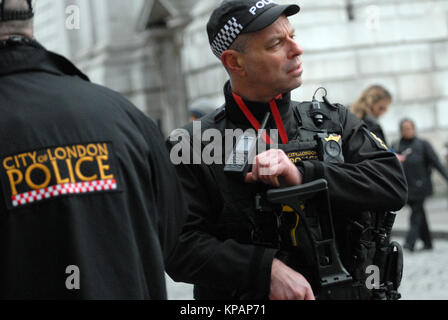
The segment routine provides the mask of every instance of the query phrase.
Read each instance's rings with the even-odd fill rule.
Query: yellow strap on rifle
[[[288,213],[295,213],[296,215],[296,221],[295,226],[291,229],[290,233],[291,235],[292,245],[296,247],[298,246],[296,235],[296,231],[299,225],[300,219],[300,215],[291,208],[292,207],[287,206],[283,206],[283,210],[281,211]],[[301,208],[303,210],[305,206],[302,204]]]

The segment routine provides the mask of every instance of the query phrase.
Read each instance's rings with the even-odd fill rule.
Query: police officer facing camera
[[[278,146],[256,156],[252,169],[243,180],[225,173],[226,151],[222,163],[189,165],[185,162],[176,166],[187,198],[188,216],[175,253],[169,263],[167,270],[175,280],[195,284],[195,299],[314,299],[318,292],[318,279],[314,279],[311,245],[301,234],[305,232],[299,220],[292,233],[297,239],[297,255],[293,263],[270,241],[275,238],[276,218],[258,221],[256,195],[263,190],[300,185],[324,178],[328,183],[331,203],[335,217],[335,228],[342,261],[353,277],[353,284],[359,287],[346,296],[353,299],[368,298],[372,296],[365,287],[365,272],[358,272],[367,261],[359,261],[349,235],[357,233],[365,246],[360,252],[372,259],[374,252],[370,231],[373,227],[373,211],[399,210],[405,204],[407,188],[401,167],[394,154],[389,152],[380,139],[371,134],[360,121],[344,107],[315,99],[309,103],[299,103],[291,100],[291,91],[302,85],[302,47],[297,43],[294,29],[288,17],[297,14],[300,9],[297,5],[278,5],[268,0],[261,1],[225,0],[213,13],[207,26],[210,43],[213,52],[229,73],[230,79],[224,86],[225,105],[200,121],[202,131],[215,128],[225,136],[226,129],[259,130],[267,114],[271,114],[266,126],[267,132],[273,129],[278,131]],[[189,135],[193,147],[193,124],[185,127]],[[167,145],[173,150],[177,143],[171,138]],[[203,151],[212,141],[202,141]]]
[[[122,96],[105,88],[92,84],[76,67],[63,57],[45,50],[33,37],[31,0],[0,0],[0,269],[0,299],[166,299],[164,260],[169,257],[180,230],[183,215],[180,185],[156,125]]]

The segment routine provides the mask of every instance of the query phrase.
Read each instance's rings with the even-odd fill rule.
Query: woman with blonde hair
[[[388,111],[389,107],[392,102],[392,96],[388,90],[383,87],[379,85],[373,85],[366,89],[354,104],[351,108],[351,111],[359,118],[363,120],[366,124],[369,130],[381,139],[387,144],[382,128],[378,121],[381,116]]]

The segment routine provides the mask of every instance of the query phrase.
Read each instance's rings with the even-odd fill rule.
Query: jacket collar
[[[61,75],[70,75],[77,76],[88,81],[88,77],[85,75],[69,61],[65,58],[57,54],[48,51],[37,42],[33,41],[31,42],[3,48],[0,48],[0,76],[9,74],[33,71],[38,71]]]
[[[368,114],[365,116],[365,120],[370,121],[370,122],[375,124],[379,124],[379,122],[378,118],[377,118],[374,116],[370,114]]]
[[[245,128],[252,127],[250,122],[247,118],[234,99],[230,81],[228,81],[224,87],[224,92],[226,103],[226,113],[229,119],[234,123]],[[280,99],[275,100],[282,119],[285,125],[293,118],[293,112],[291,106],[291,94],[289,92],[282,95]],[[259,122],[261,123],[267,112],[271,112],[270,105],[269,103],[257,102],[247,100],[242,97],[244,102],[250,111]],[[271,116],[271,123],[273,122]]]

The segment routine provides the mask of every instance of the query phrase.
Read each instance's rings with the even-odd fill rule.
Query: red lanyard
[[[287,144],[289,141],[278,107],[274,99],[270,103],[270,108],[275,120],[283,144]],[[260,130],[261,126],[259,122],[248,108],[241,97],[234,93],[233,92],[233,96],[237,104],[256,131]],[[270,136],[264,132],[263,134],[263,138],[267,144],[272,144]],[[277,99],[278,99],[282,96],[280,95]]]

